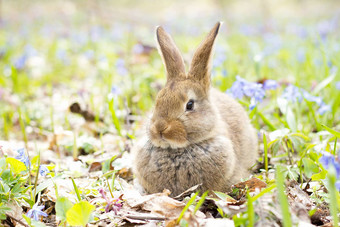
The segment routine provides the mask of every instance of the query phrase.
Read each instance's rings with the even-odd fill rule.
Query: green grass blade
[[[276,184],[272,184],[271,186],[264,189],[259,193],[252,198],[253,201],[255,201],[262,196],[267,193],[268,193],[275,188],[276,188]]]
[[[322,127],[329,132],[335,136],[339,138],[340,138],[340,132],[338,132],[330,128],[325,125],[321,124]]]
[[[283,226],[286,227],[291,227],[292,225],[291,217],[290,214],[288,201],[286,195],[284,191],[284,186],[285,186],[284,182],[284,178],[282,172],[283,170],[281,165],[278,165],[276,171],[276,176],[277,186],[279,201],[283,218]]]
[[[253,202],[252,198],[249,194],[249,191],[247,191],[247,199],[248,203],[247,201],[248,209],[247,207],[248,219],[248,227],[253,227],[255,223],[255,215]]]
[[[81,201],[81,197],[78,189],[73,178],[71,178],[75,192],[76,192],[77,198],[79,202]]]
[[[177,224],[180,222],[183,216],[188,209],[190,205],[192,205],[195,200],[195,199],[197,196],[199,192],[199,191],[195,193],[191,198],[183,209],[177,220]]]
[[[195,214],[200,208],[204,202],[207,195],[208,195],[208,191],[204,192],[204,193],[201,198],[198,202],[196,206],[195,207],[193,214]]]
[[[258,111],[257,113],[261,118],[266,125],[268,126],[271,131],[275,131],[276,129],[276,127],[265,117],[262,113]]]
[[[114,106],[114,100],[113,98],[110,100],[108,100],[109,110],[111,114],[113,123],[119,135],[122,136],[121,131],[121,126],[118,118],[115,111]]]

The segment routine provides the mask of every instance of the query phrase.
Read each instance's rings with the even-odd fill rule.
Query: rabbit
[[[193,186],[201,184],[199,188],[200,192],[208,190],[226,191],[233,185],[250,174],[248,170],[257,160],[257,134],[250,121],[246,112],[240,104],[226,94],[210,87],[210,74],[212,66],[212,53],[214,42],[221,24],[219,21],[213,28],[195,52],[188,73],[186,73],[183,59],[173,40],[162,27],[157,27],[156,36],[159,51],[166,69],[167,81],[164,88],[158,93],[153,114],[146,126],[147,132],[143,139],[133,149],[134,160],[133,169],[139,185],[143,187],[147,193],[161,192],[165,189],[171,190],[171,196],[176,196]]]

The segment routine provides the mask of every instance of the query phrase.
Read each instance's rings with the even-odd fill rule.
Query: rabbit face
[[[167,84],[159,93],[156,100],[156,105],[150,124],[149,133],[151,141],[154,146],[165,148],[169,147],[174,148],[180,148],[185,147],[192,143],[196,143],[204,140],[210,137],[214,127],[214,115],[216,114],[210,103],[209,99],[204,88],[188,79],[180,81],[174,81]]]

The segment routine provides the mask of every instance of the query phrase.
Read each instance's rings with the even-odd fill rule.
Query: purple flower
[[[138,43],[134,45],[132,49],[133,53],[138,54],[142,54],[144,50],[144,48],[142,44]]]
[[[337,81],[335,85],[337,90],[340,90],[340,81],[338,81],[338,83]]]
[[[279,85],[278,84],[275,80],[267,79],[269,80],[265,80],[263,85],[263,89],[266,90],[276,90],[274,89],[278,88]]]
[[[251,102],[249,107],[251,111],[258,103],[262,102],[263,99],[265,95],[265,91],[263,88],[262,84],[251,82],[249,82],[237,75],[236,80],[228,92],[230,92],[233,97],[236,98],[240,99],[244,96],[250,97],[251,98]]]
[[[240,77],[241,76],[236,76],[236,80],[237,79],[233,84],[229,91],[230,91],[232,96],[235,98],[239,99],[243,97],[244,95],[243,88],[247,82],[247,81]]]
[[[323,152],[323,156],[321,157],[320,157],[319,161],[327,170],[329,167],[330,163],[331,163],[335,162],[333,161],[334,159],[334,155],[333,157],[330,153],[326,152]]]
[[[249,105],[250,110],[254,109],[256,105],[262,101],[265,95],[265,90],[262,88],[262,84],[252,83],[244,88],[244,93],[245,91],[246,96],[251,97],[251,102],[250,107]]]
[[[45,176],[50,172],[46,166],[47,165],[40,165],[39,172],[41,176]]]
[[[222,72],[222,76],[225,77],[228,75],[228,71],[225,69],[223,69]]]
[[[122,93],[121,89],[119,89],[121,88],[115,85],[114,84],[111,88],[111,94],[116,95],[118,95]]]
[[[340,191],[340,181],[337,181],[335,184],[337,190]]]
[[[300,48],[300,50],[299,48],[296,55],[298,62],[302,63],[305,62],[306,58],[306,55],[305,50]]]
[[[38,53],[36,49],[30,45],[26,45],[23,51],[23,53],[20,57],[15,60],[13,64],[16,69],[19,70],[23,69],[25,67],[26,63],[29,58],[37,55]]]
[[[302,89],[290,84],[288,87],[286,87],[282,95],[282,98],[286,98],[285,99],[294,103],[295,101],[301,102],[304,97],[307,101],[316,103],[319,107],[318,112],[321,116],[322,115],[326,112],[330,111],[331,107],[323,102],[323,100],[321,97],[315,96],[312,95],[303,89]]]
[[[332,21],[322,21],[317,24],[317,30],[320,36],[323,40],[326,39],[327,35],[333,31],[334,27]]]
[[[26,64],[28,58],[27,55],[25,55],[25,54],[21,56],[14,61],[14,67],[18,70],[20,70],[24,68]]]
[[[103,29],[101,27],[97,26],[93,26],[90,30],[90,37],[92,42],[97,42],[101,37],[103,32],[102,31]]]
[[[42,216],[47,217],[48,215],[44,212],[41,210],[45,208],[44,207],[42,204],[42,206],[38,206],[38,203],[37,203],[27,212],[27,216],[34,219],[34,220],[39,221],[40,217]]]
[[[127,75],[128,73],[128,71],[125,66],[125,61],[123,59],[119,58],[118,60],[117,58],[116,65],[116,69],[118,73],[119,74],[123,76]]]
[[[26,149],[22,148],[18,150],[17,149],[18,155],[14,158],[22,162],[23,162],[26,166],[28,169],[30,165],[30,161],[29,159],[27,155],[26,157],[25,150]]]
[[[282,95],[282,97],[286,99],[287,100],[294,102],[297,100],[300,102],[302,101],[302,95],[299,88],[295,86],[290,84],[290,85],[286,87]]]
[[[119,197],[116,197],[111,200],[106,196],[106,192],[102,188],[98,190],[99,192],[105,200],[106,200],[107,204],[105,207],[105,212],[110,212],[112,209],[114,212],[116,216],[117,214],[117,213],[121,208],[123,206],[122,201]]]
[[[92,60],[94,57],[94,51],[92,50],[88,50],[83,53],[83,54],[88,60]]]
[[[335,158],[334,156],[327,152],[323,152],[323,156],[319,159],[319,162],[327,169],[329,169],[332,165],[335,169],[336,173],[336,177],[339,181],[340,179],[340,157]]]
[[[302,93],[304,98],[309,101],[311,102],[315,102],[318,106],[321,106],[323,103],[323,101],[321,97],[314,96],[309,93],[308,92],[301,89],[304,92]]]
[[[323,105],[322,103],[319,109],[318,108],[318,112],[321,116],[322,115],[327,112],[329,112],[331,109],[330,105],[327,105],[323,103]]]
[[[58,49],[56,52],[56,57],[65,64],[69,64],[69,61],[67,53],[65,49]]]

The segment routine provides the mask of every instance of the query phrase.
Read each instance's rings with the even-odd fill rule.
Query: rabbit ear
[[[212,51],[215,39],[218,33],[221,23],[222,22],[218,22],[209,33],[203,42],[200,44],[193,57],[189,71],[188,77],[191,77],[200,81],[201,81],[202,85],[207,89],[209,89],[210,85],[210,76],[212,57]]]
[[[167,75],[167,79],[168,81],[179,77],[185,77],[185,67],[183,59],[180,53],[180,52],[172,39],[169,34],[168,35],[162,27],[157,27],[156,31],[158,44],[159,44],[159,51],[162,57],[164,64],[166,68]]]

